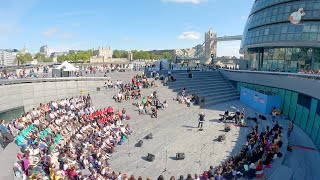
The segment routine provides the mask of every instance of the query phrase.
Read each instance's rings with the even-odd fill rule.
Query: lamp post
[[[77,55],[76,57],[77,52],[75,52],[75,62],[77,65]]]
[[[17,64],[19,68],[20,64],[20,59],[19,61],[20,56],[21,55],[17,54]]]
[[[214,54],[211,54],[211,65],[215,64],[214,63]]]

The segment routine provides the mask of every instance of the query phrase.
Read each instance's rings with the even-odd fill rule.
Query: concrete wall
[[[297,92],[308,95],[315,98],[320,99],[320,95],[319,91],[320,87],[320,79],[315,79],[317,75],[313,75],[314,77],[313,79],[304,77],[308,75],[301,75],[297,74],[297,75],[287,73],[267,72],[259,72],[251,71],[253,72],[240,71],[224,70],[219,71],[228,79],[234,81],[260,85],[285,89]]]
[[[0,112],[13,108],[24,106],[26,111],[28,111],[34,107],[36,107],[41,103],[45,103],[50,101],[59,99],[63,98],[67,98],[78,95],[83,94],[87,94],[96,91],[98,87],[102,87],[107,78],[97,78],[97,80],[91,79],[93,80],[75,81],[76,80],[68,81],[44,82],[23,83],[19,84],[6,85],[0,86]]]

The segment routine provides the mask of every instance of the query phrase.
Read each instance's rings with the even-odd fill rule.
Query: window
[[[303,32],[302,37],[301,39],[305,41],[309,40],[309,33],[304,33]]]
[[[310,33],[309,38],[310,41],[317,41],[317,33]]]
[[[294,25],[290,25],[288,28],[288,33],[294,33],[295,31],[295,26]]]
[[[294,40],[294,34],[287,34],[287,38],[286,39],[290,41]]]
[[[301,40],[301,34],[294,34],[294,40],[297,41]]]
[[[309,109],[310,109],[311,103],[311,97],[304,95],[299,93],[298,96],[298,100],[297,104],[298,104]]]
[[[316,25],[312,25],[310,28],[310,32],[318,32],[318,26]]]
[[[281,33],[287,33],[287,31],[288,27],[286,26],[282,26],[281,31]]]
[[[320,117],[320,100],[318,100],[316,112]]]
[[[304,25],[303,30],[303,32],[310,32],[310,29],[311,25]]]
[[[303,26],[295,26],[295,33],[301,33],[303,29]]]

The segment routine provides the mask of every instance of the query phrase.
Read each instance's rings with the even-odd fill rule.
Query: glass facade
[[[318,148],[320,150],[320,100],[302,94],[297,92],[284,89],[265,86],[241,82],[237,82],[237,89],[240,94],[241,87],[243,87],[267,94],[274,94],[280,96],[282,99],[282,105],[280,109],[283,115],[284,115],[294,122],[298,126],[308,134]]]
[[[320,31],[320,0],[256,0],[250,14],[245,28],[241,46],[241,51],[245,56],[245,58],[250,60],[250,66],[252,69],[276,71],[284,71],[295,72],[307,70],[319,71]],[[290,22],[293,13],[298,14],[298,23],[296,24]],[[304,14],[300,13],[302,8]]]

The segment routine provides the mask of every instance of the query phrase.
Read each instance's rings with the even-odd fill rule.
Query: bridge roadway
[[[233,36],[224,36],[218,37],[216,38],[216,42],[232,41],[241,40],[242,40],[242,35],[235,35]],[[194,61],[203,59],[203,57],[177,57],[177,61],[178,60],[182,61],[180,60]],[[204,44],[205,43],[201,44],[204,45]]]

